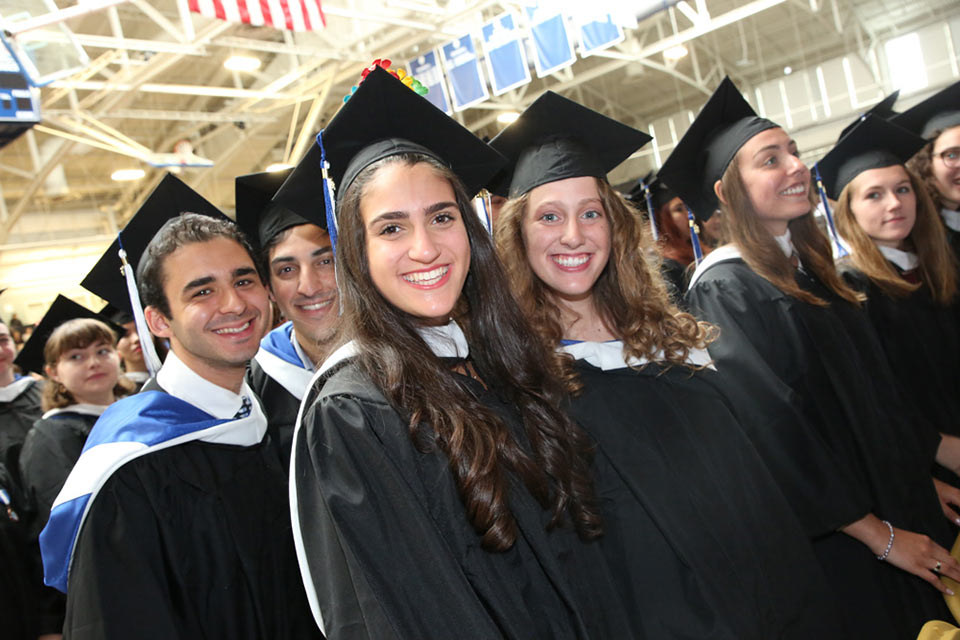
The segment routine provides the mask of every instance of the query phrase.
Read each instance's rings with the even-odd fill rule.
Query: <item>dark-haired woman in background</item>
[[[928,428],[916,428],[921,419],[909,413],[871,326],[860,308],[860,296],[836,274],[829,242],[813,222],[810,172],[798,157],[796,144],[778,125],[757,116],[728,79],[721,84],[659,173],[695,208],[712,211],[719,204],[730,244],[717,249],[696,269],[687,296],[691,310],[721,328],[720,338],[709,347],[719,372],[739,395],[738,407],[764,409],[770,421],[750,434],[769,466],[782,482],[792,482],[780,469],[800,468],[804,475],[793,477],[798,496],[817,499],[798,506],[809,513],[815,549],[852,634],[893,639],[915,636],[925,620],[946,615],[939,575],[960,576],[960,567],[943,546],[952,536],[929,475],[936,456],[943,454],[940,436]],[[759,388],[776,387],[784,401],[780,411],[753,402]],[[800,451],[793,443],[800,437],[819,439],[821,447]]]
[[[590,480],[588,440],[561,410],[562,386],[551,374],[546,351],[535,341],[508,289],[491,241],[473,209],[461,178],[476,192],[503,163],[497,153],[379,68],[371,73],[320,136],[337,185],[337,269],[349,342],[326,360],[302,406],[291,459],[292,507],[304,581],[328,638],[633,638],[618,593],[593,540],[603,531]],[[287,207],[286,193],[315,186],[318,158],[308,155],[275,197]]]

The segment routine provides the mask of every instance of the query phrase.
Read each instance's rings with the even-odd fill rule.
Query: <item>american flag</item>
[[[326,26],[326,20],[321,8],[321,0],[188,0],[188,6],[191,11],[207,17],[259,26],[267,26],[294,31],[304,31],[317,30]]]

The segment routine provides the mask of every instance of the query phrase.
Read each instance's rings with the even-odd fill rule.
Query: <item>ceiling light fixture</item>
[[[265,170],[267,172],[278,172],[283,171],[294,166],[287,163],[274,163],[267,166]]]
[[[664,55],[665,59],[672,62],[679,60],[688,55],[688,50],[682,43],[669,48],[664,51]]]
[[[791,66],[785,66],[783,70],[784,75],[788,75],[792,74],[793,70]]]
[[[500,113],[497,117],[497,121],[502,124],[510,124],[514,122],[519,118],[520,114],[514,111],[507,111]]]
[[[228,58],[224,63],[225,68],[232,71],[249,72],[254,71],[260,67],[261,63],[260,59],[251,56],[233,55]]]
[[[142,179],[145,175],[145,171],[142,169],[120,169],[115,171],[111,175],[111,179],[115,181],[132,181]]]

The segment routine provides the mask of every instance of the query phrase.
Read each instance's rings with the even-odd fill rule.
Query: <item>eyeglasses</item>
[[[946,167],[953,168],[960,166],[960,147],[952,147],[933,155],[940,158]]]

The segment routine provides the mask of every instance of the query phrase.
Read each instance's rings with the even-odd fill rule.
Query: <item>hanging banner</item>
[[[613,16],[609,13],[583,12],[575,18],[577,26],[581,56],[586,57],[619,43],[626,38],[622,27],[614,21]]]
[[[454,111],[460,111],[487,99],[489,96],[476,53],[471,35],[469,34],[443,45],[440,49],[442,62],[452,89]]]
[[[407,65],[408,72],[429,89],[428,94],[424,97],[435,106],[447,114],[452,115],[447,87],[443,77],[443,73],[439,63],[439,58],[436,50],[430,50],[419,57],[409,61]]]
[[[499,95],[531,81],[531,76],[520,30],[515,15],[507,13],[499,16],[482,26],[481,33],[488,70],[494,95]]]
[[[575,55],[573,45],[570,39],[564,16],[555,6],[546,6],[532,5],[525,8],[535,52],[535,66],[538,77],[544,77],[571,65],[575,62]]]

